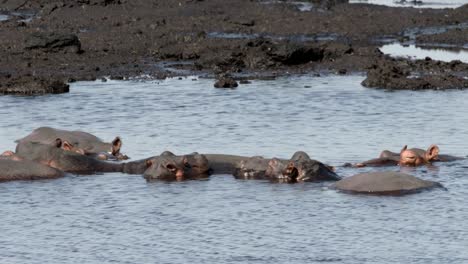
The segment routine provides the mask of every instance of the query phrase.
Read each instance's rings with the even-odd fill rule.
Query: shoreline
[[[102,0],[84,1],[59,1],[52,4],[42,0],[22,1],[15,0],[0,4],[4,14],[11,13],[20,14],[0,23],[0,33],[9,37],[0,40],[0,94],[38,94],[67,92],[67,83],[75,81],[94,80],[108,76],[112,79],[123,79],[144,75],[157,79],[178,76],[196,75],[203,73],[216,77],[229,75],[238,80],[253,79],[257,76],[282,76],[290,74],[318,73],[323,72],[345,74],[352,72],[366,72],[371,80],[365,83],[369,87],[392,89],[453,89],[468,88],[468,64],[461,62],[440,62],[427,58],[422,60],[398,59],[382,54],[379,49],[384,44],[412,40],[418,45],[431,44],[451,44],[463,48],[466,44],[465,35],[468,13],[468,4],[455,9],[425,9],[390,7],[367,4],[339,4],[347,1],[323,1],[308,11],[301,11],[287,4],[237,0],[227,5],[222,0],[173,2],[166,0],[150,3],[143,1],[106,1]]]

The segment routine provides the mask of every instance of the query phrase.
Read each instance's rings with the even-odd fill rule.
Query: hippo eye
[[[170,164],[168,164],[167,166],[166,164],[166,168],[170,171],[172,172],[176,171],[176,167],[174,165]]]

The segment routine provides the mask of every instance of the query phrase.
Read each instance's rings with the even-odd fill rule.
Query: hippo
[[[112,159],[123,160],[129,158],[125,155],[121,154],[120,150],[122,146],[122,140],[118,136],[110,143],[104,142],[100,139],[92,134],[80,131],[70,131],[52,128],[50,127],[41,127],[36,129],[29,135],[16,141],[17,143],[32,142],[44,144],[50,144],[59,138],[73,147],[69,150],[74,150],[79,153],[81,152],[87,155],[94,155],[95,158],[104,159]]]
[[[432,162],[447,161],[453,161],[458,160],[463,158],[447,155],[439,155],[439,147],[436,145],[432,145],[426,150],[418,148],[414,148],[408,149],[406,144],[399,153],[392,152],[388,150],[381,151],[379,158],[373,159],[352,165],[348,163],[344,166],[362,167],[371,166],[390,166],[394,165],[407,166],[418,166],[431,164]]]
[[[458,160],[462,160],[465,158],[450,155],[440,154],[439,151],[439,147],[436,145],[431,145],[428,150],[424,150],[420,148],[413,148],[408,150],[406,144],[399,153],[392,152],[388,150],[381,151],[380,158],[388,158],[393,159],[400,160],[400,154],[405,150],[406,154],[410,153],[414,155],[415,152],[417,156],[422,157],[428,162],[449,162]],[[434,153],[438,153],[435,156]]]
[[[336,181],[341,179],[333,170],[331,167],[310,158],[305,152],[299,151],[294,154],[291,159],[287,160],[277,159],[279,158],[265,159],[259,156],[243,159],[237,165],[233,173],[234,177],[240,179],[268,179],[273,181],[293,183],[298,182],[304,182],[325,181],[329,180]]]
[[[16,155],[27,160],[34,161],[57,169],[66,172],[71,172],[79,174],[87,174],[95,172],[123,172],[123,164],[107,162],[95,159],[95,158],[70,151],[66,151],[57,145],[44,144],[26,141],[20,141],[16,148]]]
[[[332,187],[344,192],[360,194],[387,195],[402,195],[414,193],[438,187],[444,188],[441,184],[437,182],[424,180],[418,178],[411,175],[393,171],[388,171],[386,172],[380,172],[362,173],[341,180],[335,183]]]
[[[8,181],[21,180],[33,180],[54,179],[59,178],[64,176],[64,173],[61,171],[44,165],[33,161],[25,160],[17,155],[11,151],[6,151],[0,155],[0,182]]]
[[[204,155],[195,152],[187,155],[178,156],[169,151],[165,151],[160,155],[141,160],[130,162],[124,164],[123,172],[131,174],[142,174],[147,181],[155,180],[176,181],[207,178],[210,175],[212,170],[210,169],[208,161]]]

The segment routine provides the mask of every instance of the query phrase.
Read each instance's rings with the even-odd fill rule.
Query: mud
[[[397,59],[386,57],[386,58],[371,66],[368,71],[367,77],[362,83],[363,86],[374,88],[382,88],[394,90],[422,90],[433,89],[437,90],[454,89],[461,89],[468,88],[468,79],[465,78],[468,71],[468,65],[459,61],[446,62],[436,61],[429,58],[422,60],[413,61],[405,59]]]
[[[379,52],[376,40],[385,38],[394,39],[403,38],[405,30],[452,26],[468,22],[468,5],[455,9],[429,9],[399,8],[362,4],[347,4],[342,1],[313,1],[311,10],[303,11],[291,5],[242,0],[225,1],[221,0],[150,1],[106,0],[61,0],[57,1],[33,0],[7,0],[0,3],[0,13],[10,16],[8,20],[0,22],[0,35],[5,37],[0,38],[0,93],[36,94],[68,91],[63,88],[66,82],[80,80],[92,80],[104,77],[116,79],[137,78],[142,75],[160,78],[177,75],[202,74],[215,76],[221,73],[227,73],[233,76],[275,76],[294,73],[336,73],[345,74],[370,71],[373,79],[383,75],[375,75],[375,65],[385,65],[389,59]],[[449,76],[467,76],[466,65],[457,66],[458,73],[435,63],[430,67],[440,73],[440,79],[428,86],[432,88],[440,86],[461,88]],[[421,37],[416,33],[417,42],[444,42],[445,38],[426,34]],[[425,60],[417,63],[406,61],[408,70],[412,72],[424,69]],[[447,41],[454,43],[466,43],[466,34],[454,34]],[[160,66],[169,63],[183,63],[183,73]],[[34,85],[38,82],[48,84],[52,79],[55,84],[62,83],[62,89],[50,89],[50,85]],[[384,80],[369,82],[369,86],[380,85]],[[433,82],[429,80],[412,79],[412,82]],[[405,84],[399,83],[396,88],[404,88]],[[407,87],[420,87],[421,83]]]

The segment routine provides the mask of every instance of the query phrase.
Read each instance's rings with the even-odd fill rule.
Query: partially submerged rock
[[[393,172],[380,172],[362,173],[341,180],[335,183],[334,186],[338,190],[351,193],[382,195],[402,195],[409,194],[437,187],[443,187],[440,183],[431,181],[423,180],[407,174],[391,171]]]
[[[0,94],[7,95],[30,95],[28,96],[37,95],[52,94],[69,93],[69,85],[64,82],[60,80],[52,79],[48,79],[29,77],[20,77],[18,78],[9,78],[4,83],[0,82]]]
[[[235,88],[239,85],[238,84],[232,77],[224,76],[220,78],[219,78],[214,85],[215,88]]]

